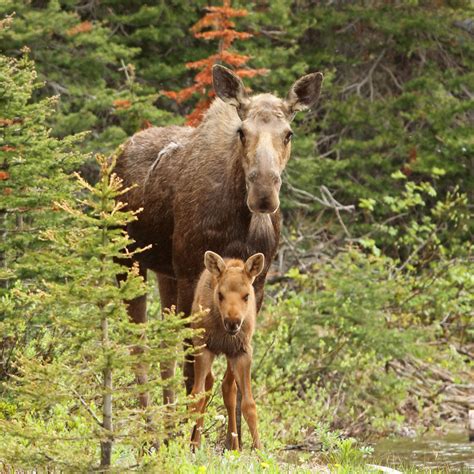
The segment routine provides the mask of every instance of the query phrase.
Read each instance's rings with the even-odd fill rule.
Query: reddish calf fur
[[[228,421],[227,444],[229,449],[239,449],[236,418],[237,385],[242,393],[242,411],[251,432],[254,448],[261,448],[257,425],[256,405],[252,395],[250,370],[252,361],[252,349],[251,342],[254,331],[257,310],[254,290],[252,284],[255,278],[262,272],[264,265],[264,255],[259,253],[249,257],[245,263],[241,260],[233,259],[224,261],[218,254],[208,251],[205,255],[205,269],[198,282],[193,305],[193,312],[206,311],[192,326],[204,330],[203,334],[196,337],[194,343],[196,347],[205,346],[195,358],[193,396],[200,397],[191,409],[195,412],[204,415],[208,397],[202,397],[203,392],[211,390],[213,385],[212,363],[216,355],[224,354],[227,359],[227,368],[222,386],[224,402],[228,412]],[[203,415],[198,420],[193,432],[191,440],[193,448],[200,445]]]
[[[215,66],[213,72],[214,87],[217,97],[198,128],[180,127],[150,128],[134,135],[126,144],[115,170],[127,186],[135,186],[124,198],[130,209],[143,209],[137,220],[128,226],[128,232],[140,248],[151,244],[151,248],[137,256],[141,272],[146,277],[147,269],[157,273],[162,307],[167,309],[174,305],[179,313],[190,314],[196,283],[203,269],[202,256],[206,250],[212,250],[225,257],[245,259],[259,251],[265,255],[265,267],[254,283],[258,310],[262,303],[264,282],[270,264],[277,249],[280,231],[279,196],[282,172],[290,156],[292,135],[290,123],[297,111],[310,107],[318,99],[322,78],[320,73],[308,74],[297,81],[290,90],[285,101],[267,93],[249,97],[241,80],[229,70],[221,66]],[[129,303],[129,315],[136,323],[146,322],[146,296]],[[187,392],[191,391],[193,384],[193,362],[189,359],[184,368]],[[162,366],[162,375],[165,379],[174,373],[174,365]],[[137,373],[138,383],[146,382],[146,369],[142,368]],[[173,403],[174,393],[165,390],[165,401]],[[148,396],[144,393],[140,400],[143,406],[149,405]]]

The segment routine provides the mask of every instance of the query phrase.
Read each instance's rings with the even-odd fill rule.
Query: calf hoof
[[[262,449],[262,445],[261,445],[260,441],[259,441],[252,443],[252,450],[256,450],[254,449],[260,450]]]
[[[225,448],[227,450],[233,450],[238,451],[240,450],[239,446],[238,437],[236,433],[232,433],[228,432],[227,435],[226,439]]]

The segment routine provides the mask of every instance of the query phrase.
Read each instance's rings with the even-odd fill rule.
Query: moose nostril
[[[258,173],[257,171],[253,171],[248,174],[247,179],[250,183],[255,183],[258,177]]]
[[[236,333],[238,330],[240,326],[240,325],[238,321],[228,321],[225,326],[226,326],[227,331],[231,333]]]
[[[272,182],[276,185],[280,185],[281,183],[281,178],[279,174],[275,172],[271,174],[271,178]]]

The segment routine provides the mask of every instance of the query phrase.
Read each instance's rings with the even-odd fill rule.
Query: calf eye
[[[240,128],[238,130],[238,134],[240,139],[243,145],[245,142],[245,135],[244,131]]]
[[[249,296],[249,294],[245,294],[247,295],[243,296],[243,300],[246,302],[248,302]]]
[[[293,135],[293,132],[291,131],[289,132],[288,132],[284,140],[284,144],[286,145],[290,142]]]

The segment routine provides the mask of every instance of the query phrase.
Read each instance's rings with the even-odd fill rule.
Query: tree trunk
[[[111,464],[111,460],[113,440],[112,433],[113,428],[112,419],[112,370],[109,358],[107,354],[107,363],[105,368],[103,371],[103,416],[102,427],[107,431],[106,436],[107,436],[106,440],[101,442],[101,461],[100,468],[109,468]],[[108,322],[105,317],[102,321],[102,339],[103,349],[107,349],[109,344],[108,333]]]

